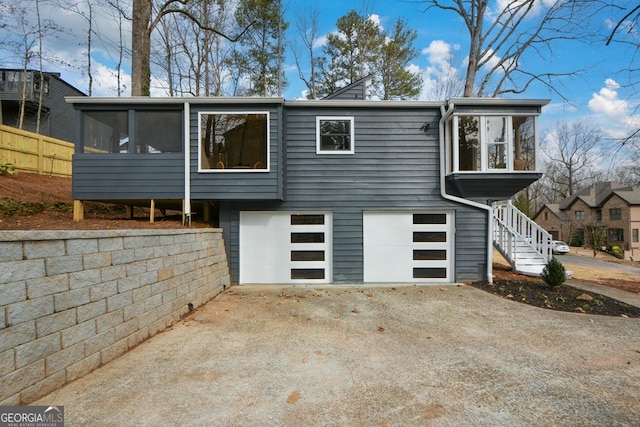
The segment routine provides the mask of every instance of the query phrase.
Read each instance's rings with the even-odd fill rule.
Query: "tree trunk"
[[[151,0],[133,0],[132,27],[132,69],[131,96],[150,96],[150,43],[151,34],[150,23],[152,7]]]

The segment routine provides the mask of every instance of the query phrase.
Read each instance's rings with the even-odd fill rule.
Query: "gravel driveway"
[[[640,426],[640,319],[613,318],[550,311],[505,300],[467,286],[345,287],[320,288],[263,286],[231,288],[191,316],[93,373],[34,403],[65,405],[66,425],[117,426],[189,425],[194,426],[532,426]]]

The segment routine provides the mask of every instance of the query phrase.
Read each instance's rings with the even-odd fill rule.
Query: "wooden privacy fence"
[[[0,125],[0,163],[12,163],[18,171],[32,172],[57,176],[72,176],[72,156],[74,152],[74,144],[69,142],[3,125]]]

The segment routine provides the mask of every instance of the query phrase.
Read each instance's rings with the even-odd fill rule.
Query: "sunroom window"
[[[269,171],[269,112],[208,112],[200,114],[199,139],[200,143],[199,158],[200,171],[235,172]]]
[[[449,146],[449,167],[451,172],[470,172],[489,171],[493,172],[508,171],[535,171],[535,116],[479,115],[454,115],[451,121],[451,127],[447,127]]]
[[[181,153],[183,144],[182,112],[177,110],[97,110],[95,111],[83,111],[83,152],[109,154],[117,153],[138,154]]]

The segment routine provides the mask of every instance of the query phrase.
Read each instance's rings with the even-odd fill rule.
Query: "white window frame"
[[[355,141],[354,120],[354,116],[316,116],[316,154],[329,155],[334,155],[355,154]],[[350,150],[321,150],[321,125],[320,127],[321,121],[350,121]]]
[[[447,159],[447,167],[450,173],[474,173],[489,172],[516,173],[523,172],[514,170],[514,144],[512,132],[513,128],[513,117],[534,117],[535,159],[536,171],[539,164],[539,146],[538,123],[538,116],[534,114],[530,114],[478,113],[464,113],[454,114],[451,119],[452,125],[450,131],[445,125],[445,140],[452,141],[451,145],[452,153],[451,160]],[[480,170],[459,170],[460,153],[459,140],[459,116],[470,116],[479,118],[481,159],[480,160]],[[487,134],[486,129],[488,117],[506,117],[508,130],[505,142],[495,143],[487,141]],[[488,168],[488,159],[489,145],[492,144],[505,145],[507,152],[507,168]],[[528,173],[535,172],[534,170],[527,170]]]
[[[271,136],[270,127],[270,111],[234,111],[202,111],[198,113],[198,139],[197,143],[198,151],[198,173],[263,173],[270,172],[270,140]],[[202,169],[202,154],[203,150],[202,145],[202,132],[201,121],[203,115],[208,115],[211,114],[225,114],[232,115],[236,114],[253,115],[266,115],[266,143],[267,147],[266,152],[266,168],[258,169],[236,169],[232,168],[222,169]]]

